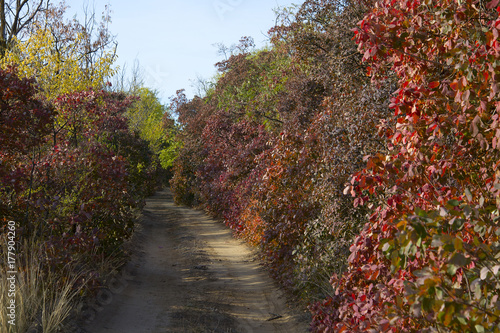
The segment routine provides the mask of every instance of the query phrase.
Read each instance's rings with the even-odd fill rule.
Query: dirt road
[[[135,242],[139,249],[123,274],[110,282],[110,286],[98,297],[92,315],[88,316],[84,331],[90,333],[127,333],[206,332],[223,333],[236,332],[249,333],[282,332],[308,332],[307,319],[287,307],[285,298],[257,261],[251,249],[240,241],[233,238],[230,231],[220,223],[208,217],[202,212],[174,205],[170,190],[165,190],[148,199]]]

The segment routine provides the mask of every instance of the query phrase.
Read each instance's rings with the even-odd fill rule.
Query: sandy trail
[[[219,222],[214,221],[202,212],[174,205],[170,191],[166,189],[148,199],[141,221],[135,242],[140,249],[124,271],[98,298],[84,328],[86,333],[201,332],[227,333],[232,332],[258,333],[273,332],[308,332],[307,318],[287,307],[285,297],[255,259],[255,255],[246,244],[233,238],[230,231]]]

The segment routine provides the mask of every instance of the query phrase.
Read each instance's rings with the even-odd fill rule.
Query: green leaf
[[[458,268],[459,267],[453,264],[449,264],[447,267],[447,271],[448,275],[453,276],[455,275]]]
[[[469,205],[465,205],[463,208],[464,214],[466,217],[470,217],[471,213],[472,213],[472,209]]]
[[[382,247],[382,251],[385,252],[389,251],[391,247],[391,244],[388,242],[386,242]]]
[[[425,211],[418,207],[416,207],[415,210],[415,214],[420,217],[427,217],[427,215],[426,211]]]
[[[458,267],[463,267],[467,265],[470,261],[470,259],[467,259],[463,254],[459,253],[455,253],[452,257],[449,262],[450,264],[460,266]]]
[[[428,298],[424,298],[422,302],[422,308],[426,311],[428,312],[432,310],[432,306],[433,302],[432,299]]]
[[[440,288],[436,288],[436,299],[441,300],[443,299],[443,290]]]
[[[431,245],[433,247],[439,247],[443,245],[444,244],[442,240],[440,235],[434,235],[432,240]]]
[[[421,238],[425,238],[427,236],[427,232],[423,224],[418,222],[416,222],[412,224],[414,228],[417,233]]]
[[[445,326],[449,326],[454,316],[455,312],[455,308],[453,304],[450,304],[446,309],[446,314],[445,314],[443,323]]]
[[[463,249],[463,243],[462,239],[461,239],[458,237],[453,240],[454,249],[457,251],[459,251]]]
[[[395,269],[398,269],[400,266],[401,259],[398,255],[396,251],[393,251],[391,255],[391,261],[392,267],[393,265]]]

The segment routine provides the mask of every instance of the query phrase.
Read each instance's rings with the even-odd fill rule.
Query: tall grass
[[[15,288],[15,326],[10,324],[9,312],[7,308],[11,299],[8,292],[10,283],[7,279],[9,269],[7,265],[7,242],[4,237],[0,237],[0,252],[2,256],[0,263],[0,332],[11,333],[22,333],[26,332],[35,333],[47,333],[64,332],[63,323],[69,316],[73,308],[72,302],[78,294],[79,290],[74,287],[79,275],[67,270],[68,274],[55,273],[44,269],[40,256],[43,246],[35,241],[26,241],[16,247],[16,266],[17,270]]]

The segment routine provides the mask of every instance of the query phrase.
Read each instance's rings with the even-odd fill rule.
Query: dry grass
[[[8,311],[7,307],[11,299],[8,292],[9,286],[7,260],[7,243],[6,239],[0,239],[0,253],[4,253],[0,265],[0,331],[7,333],[27,332],[34,333],[55,333],[64,331],[63,323],[71,313],[73,306],[72,302],[79,292],[74,286],[78,276],[77,274],[69,274],[65,276],[44,271],[38,256],[41,246],[34,241],[26,241],[16,247],[16,266],[17,270],[15,288],[15,326],[9,323]]]

